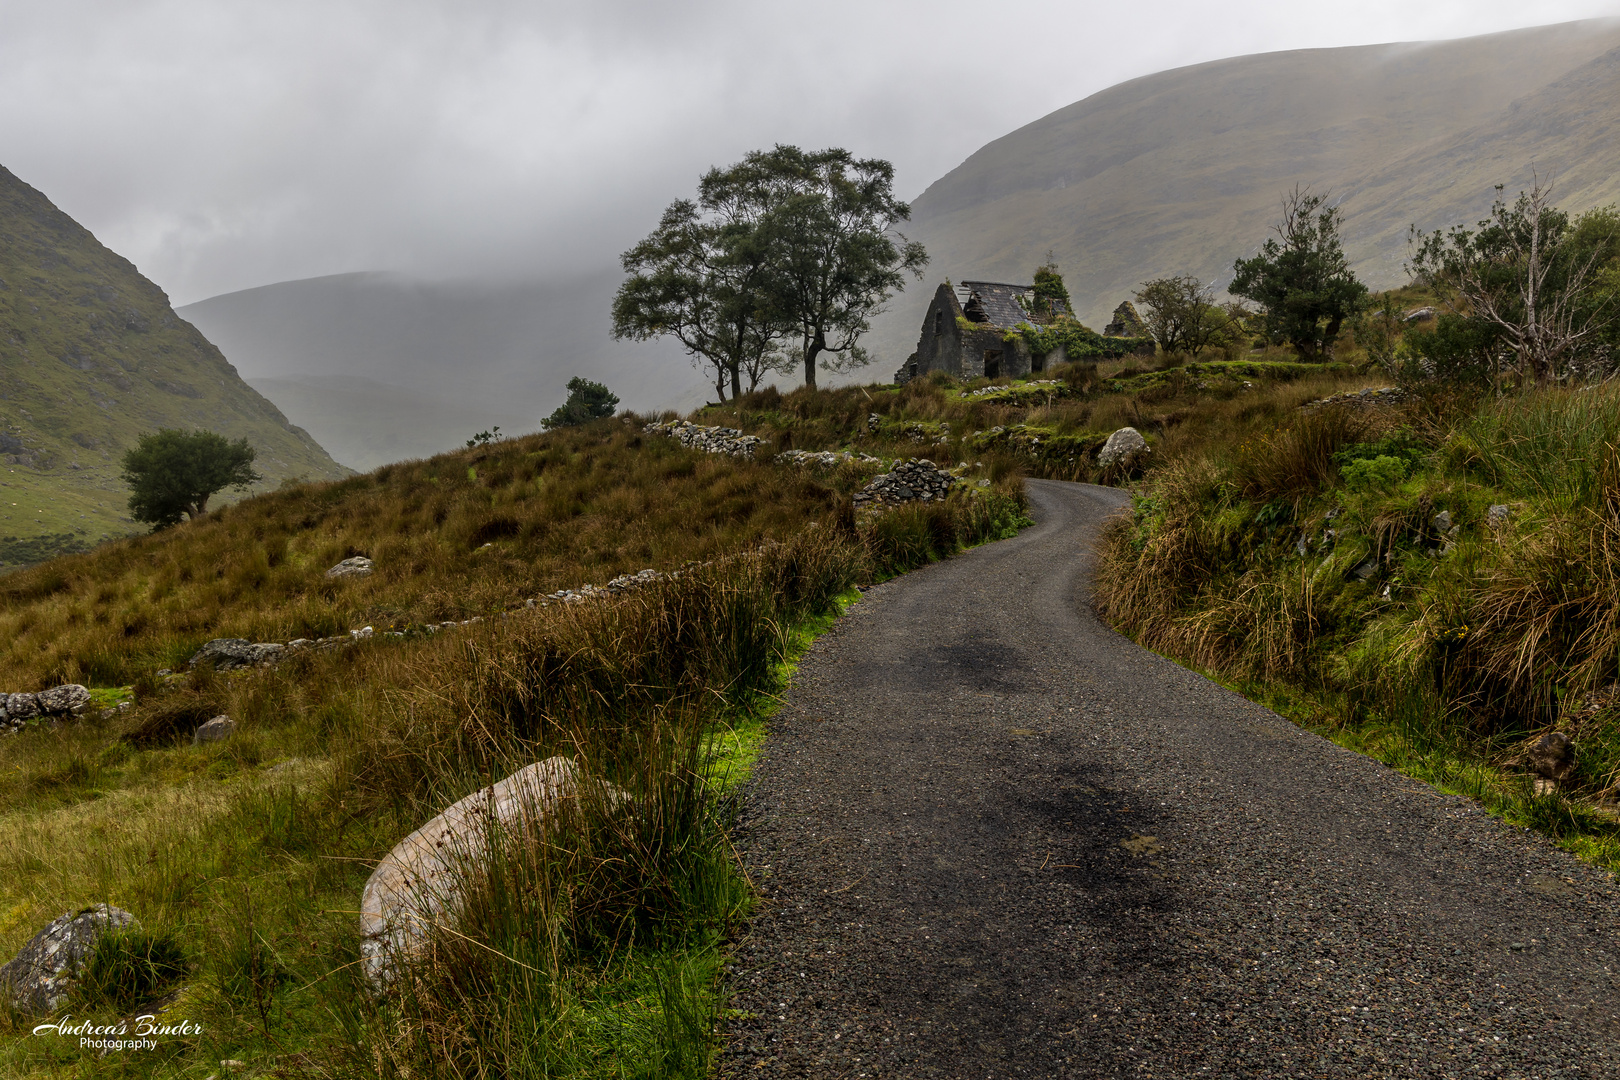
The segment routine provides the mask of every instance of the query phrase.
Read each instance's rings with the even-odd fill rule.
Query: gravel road
[[[806,656],[768,739],[745,808],[739,846],[766,898],[736,956],[725,1074],[731,1077],[1620,1077],[1620,892],[1613,880],[1532,835],[1314,735],[1111,632],[1092,615],[1086,597],[1096,529],[1126,499],[1114,489],[1031,481],[1036,528],[873,588]]]

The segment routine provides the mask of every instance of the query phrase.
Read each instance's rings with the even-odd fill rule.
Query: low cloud
[[[901,193],[913,196],[985,142],[1108,85],[1165,68],[1246,52],[1462,35],[1620,12],[1616,3],[1551,3],[1529,8],[1495,2],[1360,5],[1350,23],[1341,10],[1278,2],[1215,6],[1182,2],[1086,4],[1041,0],[1012,8],[950,0],[929,4],[602,1],[589,4],[367,0],[217,4],[200,0],[62,0],[46,5],[0,0],[6,31],[0,39],[0,162],[31,182],[183,302],[272,281],[371,268],[431,276],[554,276],[602,266],[651,227],[664,204],[691,191],[701,171],[775,142],[842,146],[895,161]]]

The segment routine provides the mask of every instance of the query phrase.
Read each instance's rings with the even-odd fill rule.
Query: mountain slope
[[[243,373],[349,466],[368,467],[401,457],[420,457],[456,447],[475,432],[499,423],[507,433],[530,431],[566,398],[566,382],[575,375],[606,383],[628,409],[689,409],[705,401],[705,382],[678,347],[668,342],[614,342],[609,331],[610,300],[623,275],[607,266],[560,282],[427,282],[387,273],[357,273],[285,282],[210,298],[179,309],[232,356]],[[358,407],[340,413],[326,395],[338,388]]]
[[[360,471],[369,471],[386,463],[425,457],[462,445],[476,433],[499,426],[503,436],[531,430],[536,427],[533,415],[493,411],[362,377],[335,375],[293,375],[247,379],[249,385],[274,402],[301,427],[320,434],[321,442],[337,460]]]
[[[345,473],[307,433],[291,425],[275,406],[243,382],[218,349],[172,311],[165,293],[37,191],[0,166],[0,394],[0,565],[13,564],[136,530],[126,511],[127,489],[118,477],[121,454],[143,433],[162,427],[202,427],[250,440],[268,489],[291,477],[336,478]]]
[[[924,242],[933,258],[929,276],[1024,281],[1050,249],[1060,263],[1082,319],[1097,324],[1144,279],[1184,271],[1224,283],[1234,260],[1262,243],[1277,212],[1279,194],[1299,182],[1343,200],[1349,252],[1376,286],[1400,283],[1408,224],[1475,220],[1489,205],[1493,183],[1526,180],[1532,157],[1569,174],[1565,200],[1577,209],[1620,198],[1620,142],[1603,133],[1620,114],[1611,50],[1620,47],[1620,20],[1600,20],[1523,30],[1454,41],[1295,51],[1235,58],[1155,74],[1104,90],[988,144],[916,198],[909,235]],[[911,351],[926,297],[921,290],[903,298],[877,328],[873,344],[897,361]]]

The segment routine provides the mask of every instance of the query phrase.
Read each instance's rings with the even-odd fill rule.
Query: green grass
[[[1620,833],[1611,803],[1620,775],[1620,709],[1616,708],[1620,627],[1620,559],[1614,542],[1620,478],[1613,435],[1620,432],[1620,391],[1608,385],[1590,388],[1524,388],[1501,400],[1426,387],[1400,411],[1368,413],[1339,409],[1250,421],[1163,461],[1139,493],[1132,513],[1108,532],[1099,577],[1099,609],[1144,645],[1222,677],[1289,715],[1308,714],[1312,727],[1425,781],[1473,798],[1510,821],[1539,829],[1573,851],[1609,867],[1620,866]],[[1577,776],[1558,794],[1534,796],[1521,759],[1528,742],[1555,728],[1577,740]],[[1511,508],[1506,523],[1489,522],[1493,504]]]

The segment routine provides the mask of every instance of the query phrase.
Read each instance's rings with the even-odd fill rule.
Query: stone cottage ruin
[[[1063,361],[1062,350],[1047,356],[1033,356],[1026,342],[1012,331],[1021,324],[1034,322],[1031,312],[1035,299],[1034,286],[964,280],[958,284],[940,284],[925,316],[916,351],[895,375],[895,383],[902,384],[933,371],[942,371],[957,379],[1027,375]],[[1071,314],[1061,300],[1052,302],[1052,317]]]

